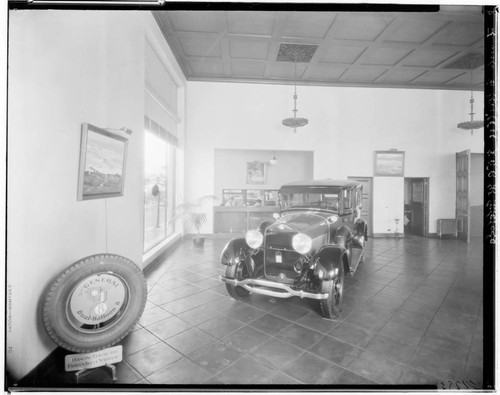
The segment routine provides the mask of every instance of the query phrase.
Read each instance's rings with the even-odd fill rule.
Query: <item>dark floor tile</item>
[[[344,369],[312,354],[306,352],[298,358],[291,362],[289,366],[283,370],[283,372],[304,384],[337,384],[340,376],[344,373]]]
[[[259,359],[263,360],[265,364],[281,370],[293,360],[297,358],[304,351],[297,348],[290,344],[275,338],[271,338],[271,339],[257,348],[252,354]]]
[[[129,365],[126,361],[122,361],[116,365],[116,375],[118,380],[117,383],[120,384],[132,384],[137,382],[143,378],[138,372]]]
[[[333,337],[347,343],[357,346],[362,347],[366,346],[371,339],[375,336],[376,332],[371,332],[367,329],[350,324],[343,322],[345,323],[341,323],[327,333],[331,337]]]
[[[187,297],[202,291],[202,289],[198,287],[193,284],[188,284],[188,285],[177,288],[172,289],[172,291],[182,297]]]
[[[339,325],[341,322],[337,320],[327,319],[321,315],[315,312],[309,312],[309,313],[297,320],[296,323],[300,325],[311,329],[315,331],[323,334],[327,333]]]
[[[192,325],[178,318],[179,317],[172,316],[165,320],[150,326],[146,328],[160,339],[164,340],[176,335],[192,327]]]
[[[187,322],[195,326],[200,324],[210,319],[220,317],[216,313],[209,309],[204,308],[203,306],[199,306],[185,312],[178,314],[178,317]]]
[[[291,321],[295,321],[306,315],[310,311],[301,307],[295,306],[291,301],[288,303],[280,304],[275,308],[271,310],[272,313],[281,317],[287,319]]]
[[[248,323],[264,315],[265,312],[250,306],[246,304],[241,304],[231,311],[231,318],[235,319],[244,323]]]
[[[173,315],[170,312],[166,311],[160,307],[154,307],[144,312],[143,313],[139,322],[141,325],[145,327],[163,320]]]
[[[279,371],[275,371],[270,375],[270,379],[269,384],[274,385],[300,385],[301,383],[293,378]]]
[[[442,389],[440,383],[440,379],[432,375],[415,369],[411,367],[404,368],[401,376],[399,380],[400,384],[415,385],[435,385],[438,389]]]
[[[172,363],[182,358],[182,355],[164,343],[161,342],[157,344],[136,353],[130,356],[126,357],[126,361],[137,371],[143,376],[148,376],[162,369]]]
[[[189,301],[184,298],[182,298],[177,300],[161,305],[162,308],[173,314],[177,315],[192,309],[199,306],[195,303]]]
[[[276,316],[272,314],[266,314],[259,317],[249,323],[248,325],[273,336],[292,324],[291,322],[282,318]]]
[[[241,352],[221,342],[217,341],[196,351],[189,355],[189,359],[190,359],[209,372],[213,375],[218,373],[229,366],[241,357]]]
[[[243,303],[237,301],[229,297],[223,297],[213,301],[209,302],[204,305],[205,307],[214,311],[220,314],[228,314],[232,311]]]
[[[404,324],[412,328],[419,330],[426,329],[429,325],[432,318],[427,315],[421,313],[400,309],[391,317],[391,320],[397,322]]]
[[[245,385],[260,384],[269,384],[271,381],[270,372],[269,368],[253,358],[248,356],[243,356],[232,365],[215,376],[214,379],[218,382],[226,384],[241,384]]]
[[[363,377],[348,370],[344,370],[342,374],[339,377],[337,383],[340,385],[354,386],[355,385],[364,385],[369,387],[367,388],[375,388],[376,382],[367,378]]]
[[[328,336],[325,336],[308,350],[309,352],[345,368],[349,368],[361,353],[362,349],[358,347],[351,345]]]
[[[179,278],[172,276],[170,277],[162,278],[159,282],[160,286],[167,290],[171,290],[189,285],[187,282]]]
[[[399,340],[393,337],[389,337],[379,334],[373,338],[365,348],[370,351],[378,355],[390,360],[402,363],[408,363],[411,359],[416,348],[416,345]]]
[[[389,385],[398,383],[404,369],[405,365],[392,361],[388,360],[368,351],[363,351],[352,364],[351,370],[356,373],[362,376],[381,384]]]
[[[310,329],[297,324],[293,324],[282,331],[275,336],[297,347],[305,350],[311,347],[315,343],[323,337],[321,333],[314,331]]]
[[[416,349],[410,365],[417,369],[436,376],[442,380],[452,380],[463,379],[462,374],[465,364],[465,360],[459,358],[455,355],[446,353],[441,350],[431,349],[421,346]]]
[[[193,362],[185,358],[183,358],[160,371],[149,376],[146,378],[153,384],[201,384],[211,377],[210,373]]]
[[[161,341],[160,339],[145,329],[139,329],[136,331],[132,332],[124,339],[120,343],[123,347],[123,356],[129,355],[149,347]]]
[[[242,327],[244,324],[239,321],[233,319],[226,316],[218,316],[213,318],[198,325],[198,329],[199,328],[205,332],[218,339],[226,336],[232,332]]]
[[[243,352],[251,351],[255,349],[266,341],[271,337],[263,332],[262,332],[248,326],[244,326],[225,337],[220,340],[230,346],[235,348]]]
[[[377,312],[360,308],[347,316],[344,320],[346,322],[363,328],[370,332],[374,332],[379,330],[383,328],[386,324],[390,317],[390,313],[381,314]]]
[[[204,305],[210,302],[216,301],[217,300],[221,298],[221,295],[217,293],[210,290],[201,290],[203,291],[184,297],[184,299],[197,305]]]
[[[211,343],[215,342],[216,339],[197,328],[191,328],[187,330],[166,340],[166,343],[176,350],[184,355],[188,355],[193,352]]]
[[[162,291],[164,292],[160,292],[153,295],[148,295],[148,301],[154,304],[153,306],[156,305],[161,305],[181,298],[181,296],[170,291]]]
[[[403,342],[416,345],[419,343],[426,329],[416,329],[408,326],[399,322],[389,320],[384,326],[378,333],[387,337],[397,339]]]

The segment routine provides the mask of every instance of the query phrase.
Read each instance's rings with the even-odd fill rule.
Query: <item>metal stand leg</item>
[[[83,369],[76,372],[75,373],[76,379],[76,383],[79,383],[80,378],[83,377],[95,369],[99,369],[97,368],[94,368],[90,369]],[[107,368],[110,370],[112,377],[113,382],[117,381],[118,380],[116,372],[116,366],[109,364],[103,366]]]

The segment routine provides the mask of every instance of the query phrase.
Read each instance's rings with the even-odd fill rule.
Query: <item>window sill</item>
[[[183,236],[179,233],[175,233],[168,237],[162,242],[157,245],[143,255],[143,270],[149,265],[153,262],[169,248]]]

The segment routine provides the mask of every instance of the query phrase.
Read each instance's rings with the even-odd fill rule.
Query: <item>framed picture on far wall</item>
[[[82,124],[78,190],[78,200],[83,200],[122,196],[123,194],[128,143],[128,139],[104,129],[99,128],[87,123]]]
[[[404,177],[404,162],[405,152],[393,150],[387,151],[374,151],[374,176],[387,176]]]
[[[246,184],[265,184],[266,180],[266,167],[264,162],[253,161],[255,162],[247,162],[247,176]]]

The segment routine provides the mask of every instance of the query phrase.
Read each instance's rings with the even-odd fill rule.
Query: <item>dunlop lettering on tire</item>
[[[120,341],[129,333],[139,320],[144,310],[147,296],[147,285],[141,270],[130,260],[122,256],[111,254],[98,254],[81,259],[70,266],[50,285],[45,293],[41,313],[43,326],[51,339],[61,347],[74,352],[91,352],[110,347]]]

